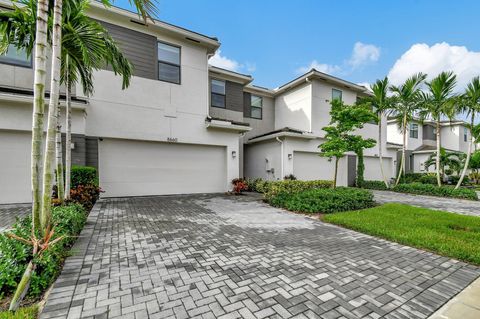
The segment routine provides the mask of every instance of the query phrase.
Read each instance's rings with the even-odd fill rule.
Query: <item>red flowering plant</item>
[[[236,195],[239,195],[244,191],[248,190],[248,186],[245,180],[241,178],[237,178],[232,180],[233,189],[233,193]]]

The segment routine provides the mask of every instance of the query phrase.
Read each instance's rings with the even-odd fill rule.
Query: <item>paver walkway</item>
[[[17,217],[19,218],[31,213],[31,204],[11,204],[7,205],[0,205],[0,233],[10,228],[15,222]]]
[[[393,202],[428,208],[452,212],[468,215],[480,216],[480,201],[475,201],[442,197],[426,196],[400,193],[389,191],[384,191],[372,190],[376,201],[380,203],[386,203]]]
[[[463,289],[480,275],[479,268],[433,254],[375,238],[270,207],[247,196],[234,197],[194,195],[100,200],[95,206],[79,239],[74,247],[75,255],[67,259],[62,273],[52,290],[41,318],[230,318],[426,318]]]

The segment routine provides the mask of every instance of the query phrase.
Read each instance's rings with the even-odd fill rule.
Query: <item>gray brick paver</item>
[[[51,293],[41,318],[84,318],[88,317],[121,318],[312,318],[425,318],[480,275],[479,268],[432,254],[315,221],[270,207],[249,197],[228,197],[220,195],[191,195],[100,200],[90,214],[87,224],[74,248],[75,256],[67,258],[64,269]]]

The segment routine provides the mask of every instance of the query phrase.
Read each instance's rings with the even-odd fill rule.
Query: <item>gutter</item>
[[[284,174],[284,141],[279,138],[281,137],[276,137],[276,139],[281,145],[281,179],[283,179],[285,175]]]

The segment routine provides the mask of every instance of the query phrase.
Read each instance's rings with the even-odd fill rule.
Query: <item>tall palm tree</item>
[[[459,107],[459,112],[466,112],[470,117],[470,140],[468,146],[467,154],[464,166],[458,182],[455,189],[458,189],[461,185],[468,169],[472,151],[472,148],[475,140],[474,136],[475,118],[476,113],[480,111],[480,80],[478,76],[474,77],[468,85],[463,95],[460,97],[458,105]]]
[[[453,171],[459,171],[461,168],[464,161],[464,153],[459,152],[447,151],[441,146],[440,153],[440,165],[439,165],[442,178],[445,176],[446,168],[447,168]],[[424,163],[424,167],[428,170],[429,166],[436,166],[437,161],[437,157],[436,153],[432,153],[429,157]]]
[[[81,82],[84,94],[88,96],[93,93],[94,89],[93,78],[93,72],[101,68],[106,65],[110,65],[114,73],[122,76],[122,90],[129,86],[131,77],[133,72],[133,68],[131,64],[122,53],[117,44],[111,37],[102,25],[90,19],[86,14],[89,4],[89,0],[77,0],[78,4],[74,6],[64,13],[62,48],[61,82],[66,88],[66,133],[65,166],[65,188],[64,197],[67,201],[70,197],[71,177],[71,96],[72,87],[77,83]]]
[[[406,159],[405,158],[406,147],[407,125],[412,120],[414,115],[418,110],[418,104],[420,100],[421,94],[420,88],[426,77],[426,74],[419,73],[409,77],[403,84],[396,86],[390,86],[390,90],[394,93],[395,99],[394,105],[392,106],[392,110],[398,126],[399,126],[403,136],[402,154],[400,166],[395,185],[399,183],[401,177],[405,172]]]
[[[389,82],[388,78],[386,77],[383,79],[379,79],[373,84],[371,88],[374,95],[367,99],[373,104],[374,110],[378,118],[378,136],[379,154],[380,168],[383,180],[388,189],[389,185],[384,172],[383,163],[382,135],[382,119],[385,114],[393,107],[392,98],[388,96]]]
[[[441,72],[439,75],[426,84],[428,88],[428,93],[422,93],[422,109],[420,113],[422,118],[430,117],[436,124],[436,167],[437,183],[441,187],[440,161],[441,151],[441,119],[445,116],[449,118],[452,118],[455,112],[453,93],[456,83],[456,75],[452,72]]]

